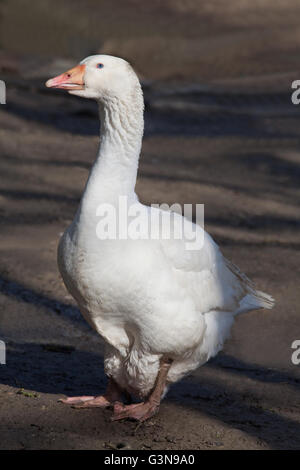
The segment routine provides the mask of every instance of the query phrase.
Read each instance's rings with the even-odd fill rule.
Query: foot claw
[[[153,404],[149,402],[142,402],[144,403],[132,404],[134,405],[119,406],[123,404],[115,404],[114,409],[114,415],[110,420],[115,421],[123,419],[132,419],[137,421],[142,422],[150,418],[156,414],[158,410],[158,406]]]
[[[82,397],[70,397],[66,399],[60,399],[59,402],[70,405],[74,408],[86,408],[95,407],[106,408],[110,406],[111,404],[112,403],[103,396],[96,396],[98,397],[90,396],[84,396]]]
[[[103,396],[99,396],[89,400],[85,401],[79,404],[75,404],[71,407],[76,408],[96,408],[94,407],[103,408],[107,408],[113,404],[109,401]]]
[[[83,403],[94,399],[96,397],[92,396],[77,396],[75,397],[69,397],[65,399],[59,399],[58,402],[60,402],[64,404],[68,404],[71,405]]]

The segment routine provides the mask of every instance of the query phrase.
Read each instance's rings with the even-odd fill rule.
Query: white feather
[[[174,360],[168,375],[168,383],[174,382],[202,364],[221,350],[231,328],[235,315],[258,308],[271,308],[274,300],[268,295],[256,290],[251,282],[237,268],[224,258],[215,242],[201,227],[191,226],[203,236],[204,242],[201,250],[187,251],[185,241],[173,238],[153,240],[99,240],[96,235],[97,209],[101,203],[111,203],[118,210],[118,199],[120,195],[127,196],[129,203],[139,205],[143,215],[142,224],[147,224],[156,209],[146,208],[139,203],[134,191],[143,131],[143,96],[138,79],[128,64],[120,59],[104,56],[93,56],[82,62],[86,65],[85,90],[71,92],[80,96],[96,98],[99,102],[101,123],[101,142],[98,156],[90,174],[80,206],[73,222],[62,237],[58,252],[58,263],[67,288],[77,301],[84,317],[106,341],[105,371],[123,387],[139,396],[144,397],[149,393],[155,382],[161,356],[165,354]],[[95,69],[95,64],[101,61],[105,67],[100,71]],[[182,223],[181,215],[175,215],[175,225]]]

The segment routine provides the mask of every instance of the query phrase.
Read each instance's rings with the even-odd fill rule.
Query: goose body
[[[76,397],[63,401],[80,406],[107,406],[113,402],[115,406],[115,419],[130,417],[143,420],[155,413],[161,399],[169,385],[203,364],[222,349],[236,315],[255,309],[273,307],[273,299],[268,295],[256,290],[251,282],[235,266],[225,259],[216,243],[201,227],[187,221],[194,233],[197,232],[203,241],[200,249],[188,250],[184,239],[175,238],[175,226],[182,224],[182,215],[174,214],[174,225],[170,238],[124,239],[99,239],[97,228],[99,221],[99,205],[113,206],[117,216],[121,210],[119,197],[126,198],[128,208],[134,207],[141,214],[140,225],[148,228],[149,221],[160,220],[161,209],[146,206],[140,203],[135,193],[135,185],[143,132],[143,95],[138,79],[129,64],[121,59],[109,56],[100,55],[89,57],[72,70],[47,82],[47,86],[68,89],[70,93],[97,100],[99,104],[101,127],[101,140],[98,155],[90,173],[81,202],[73,222],[60,240],[58,251],[58,265],[67,289],[76,300],[85,319],[106,341],[104,365],[110,384],[108,392],[102,397]],[[143,400],[143,404],[126,406],[120,403],[120,393],[129,393]]]

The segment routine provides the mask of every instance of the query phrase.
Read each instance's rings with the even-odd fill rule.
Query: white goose
[[[120,196],[126,197],[128,206],[135,205],[143,211],[144,225],[155,209],[141,205],[134,192],[143,133],[143,96],[139,80],[131,67],[125,60],[107,55],[95,55],[84,59],[78,66],[46,82],[47,87],[65,89],[75,95],[96,100],[99,105],[101,125],[101,141],[97,158],[90,173],[80,205],[74,220],[61,239],[58,251],[58,264],[67,289],[76,300],[85,319],[106,340],[105,371],[109,379],[106,394],[99,396],[71,397],[61,401],[79,407],[114,407],[113,420],[131,418],[142,421],[156,413],[169,384],[174,383],[207,361],[221,350],[237,314],[260,308],[272,308],[274,302],[271,296],[256,290],[251,282],[233,265],[226,260],[210,236],[190,222],[191,228],[202,233],[204,241],[201,250],[188,250],[184,239],[113,239],[99,240],[96,233],[100,204],[109,204],[120,210]],[[141,399],[141,403],[124,405],[121,398],[131,393]],[[181,224],[181,215],[176,215],[175,223]]]

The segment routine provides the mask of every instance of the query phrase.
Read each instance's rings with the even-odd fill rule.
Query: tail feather
[[[256,291],[248,294],[241,300],[239,308],[235,313],[236,315],[254,310],[265,308],[266,309],[272,309],[275,303],[273,297],[261,291]]]
[[[239,280],[245,289],[245,295],[240,302],[240,305],[238,309],[235,313],[235,315],[253,310],[265,308],[270,310],[275,305],[275,301],[273,297],[268,294],[258,290],[256,290],[255,285],[244,273],[242,273],[238,267],[226,259],[226,264],[228,268]]]
[[[258,290],[257,289],[253,295],[253,297],[256,299],[257,303],[260,307],[261,308],[271,309],[275,305],[275,301],[273,297],[270,295],[261,291]]]

